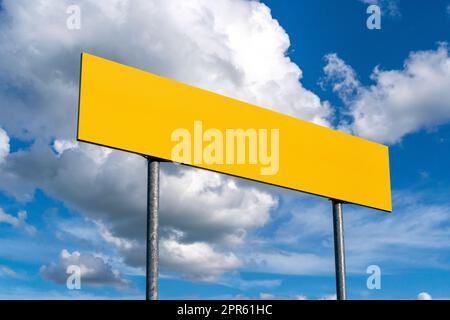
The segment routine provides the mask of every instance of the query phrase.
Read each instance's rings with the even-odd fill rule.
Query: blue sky
[[[422,291],[436,299],[450,299],[450,124],[450,60],[446,43],[450,41],[450,1],[339,1],[318,0],[249,2],[245,0],[185,3],[178,1],[136,1],[132,7],[127,1],[112,1],[109,5],[86,1],[56,1],[49,6],[40,1],[0,1],[0,298],[144,298],[145,161],[137,156],[74,142],[78,88],[79,53],[86,51],[289,114],[389,145],[394,210],[392,215],[352,205],[344,206],[348,275],[348,295],[350,299],[415,299]],[[161,264],[160,295],[162,299],[197,298],[304,298],[311,299],[332,298],[335,291],[331,212],[329,200],[164,163],[161,193]],[[79,290],[67,290],[65,267],[73,263],[83,265],[88,270]],[[377,3],[382,7],[381,30],[366,29],[366,2]],[[66,29],[67,7],[75,2],[81,8],[81,30]],[[368,265],[378,265],[382,271],[381,290],[369,290],[366,285]]]

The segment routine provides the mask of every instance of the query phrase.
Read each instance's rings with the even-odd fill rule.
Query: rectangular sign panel
[[[79,110],[78,140],[151,156],[300,191],[391,212],[391,200],[388,147],[350,135],[204,90],[84,53],[82,57]]]

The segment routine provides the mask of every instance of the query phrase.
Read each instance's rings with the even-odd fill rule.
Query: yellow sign
[[[391,202],[388,147],[350,135],[198,88],[84,53],[82,59],[78,132],[78,140],[151,156],[300,191],[387,211],[392,211]]]

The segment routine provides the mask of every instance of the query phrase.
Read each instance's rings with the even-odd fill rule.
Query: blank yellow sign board
[[[334,199],[387,211],[392,211],[391,200],[388,147],[347,134],[191,86],[88,54],[83,52],[81,74],[78,131],[78,140],[97,144],[140,154],[183,163],[189,165]]]

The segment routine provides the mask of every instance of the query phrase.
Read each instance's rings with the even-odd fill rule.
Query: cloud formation
[[[0,14],[0,78],[0,124],[5,130],[0,131],[1,189],[21,201],[29,201],[38,187],[99,226],[100,236],[114,248],[127,265],[137,267],[144,266],[146,174],[145,160],[141,157],[75,142],[75,132],[80,52],[85,51],[236,98],[257,104],[324,125],[330,125],[331,106],[301,85],[302,71],[286,55],[290,39],[264,4],[254,1],[230,0],[168,1],[112,0],[107,3],[91,0],[79,1],[82,17],[81,30],[67,30],[66,25],[66,8],[72,1],[32,1],[2,1],[3,9]],[[208,172],[165,164],[161,180],[161,271],[176,272],[187,278],[210,281],[218,279],[223,273],[246,266],[251,270],[292,274],[308,274],[329,273],[334,260],[316,253],[267,251],[262,254],[253,242],[246,242],[251,231],[268,223],[279,199],[258,185]],[[385,142],[396,142],[409,133],[448,121],[448,50],[444,45],[435,50],[412,53],[402,70],[385,71],[374,69],[374,86],[361,86],[354,71],[335,55],[328,55],[326,73],[336,93],[349,98],[348,111],[356,122],[342,124],[355,134]],[[353,220],[362,229],[350,231],[348,249],[359,267],[373,257],[361,254],[363,247],[370,252],[383,252],[387,244],[406,245],[410,236],[413,240],[412,245],[419,248],[431,246],[425,232],[436,231],[432,240],[441,245],[449,243],[448,236],[435,227],[448,218],[448,209],[434,207],[426,211],[418,205],[417,218],[430,223],[420,224],[412,218],[402,227],[390,222],[374,222],[365,228],[366,220]],[[94,271],[90,276],[93,284],[121,285],[104,259],[88,254],[63,251],[59,261],[42,267],[42,276],[63,284],[64,268],[69,262],[83,263]],[[319,211],[305,219],[302,212],[279,232],[291,241],[305,240],[297,246],[310,246],[311,237],[329,237],[329,211]],[[7,135],[32,142],[31,148],[10,153]],[[381,230],[380,225],[392,234],[389,238]],[[321,245],[330,248],[325,239]],[[247,249],[237,250],[243,243]]]
[[[115,0],[105,3],[89,0],[78,1],[82,16],[81,30],[70,30],[66,28],[66,8],[73,3],[69,1],[10,1],[3,1],[1,42],[0,55],[2,76],[0,80],[13,88],[0,91],[0,98],[7,107],[0,110],[0,117],[6,130],[14,136],[23,138],[54,137],[61,139],[74,139],[75,133],[80,53],[85,51],[237,98],[266,106],[316,123],[327,124],[330,113],[329,105],[320,101],[319,97],[304,88],[300,83],[301,71],[285,54],[290,44],[287,34],[271,16],[269,8],[260,2],[239,0],[225,1],[142,1]]]
[[[3,223],[8,224],[16,228],[24,230],[28,235],[32,235],[36,234],[36,228],[30,224],[26,223],[27,216],[27,212],[25,211],[19,211],[16,217],[7,213],[6,214],[2,208],[0,208],[0,223]]]
[[[400,141],[405,135],[417,132],[424,129],[430,129],[450,121],[450,72],[450,58],[447,44],[440,44],[436,50],[419,51],[410,53],[401,70],[383,70],[379,67],[375,68],[371,77],[375,84],[368,86],[361,85],[357,82],[352,68],[335,54],[328,55],[327,64],[324,69],[326,76],[333,84],[333,88],[346,104],[353,122],[341,124],[342,129],[347,130],[359,136],[384,143],[394,144]]]
[[[66,284],[67,279],[68,277],[67,268],[72,265],[80,267],[81,273],[81,286],[86,285],[95,287],[110,286],[114,287],[118,289],[123,289],[128,288],[129,284],[118,271],[112,269],[110,265],[101,258],[90,253],[82,253],[75,251],[71,253],[65,249],[63,249],[60,254],[58,262],[52,262],[48,265],[43,265],[40,269],[40,274],[44,279],[53,281],[59,284]]]
[[[321,81],[322,88],[328,83],[331,83],[333,92],[337,93],[340,98],[345,102],[349,102],[349,99],[356,94],[361,84],[360,83],[357,78],[356,72],[348,65],[335,53],[330,53],[332,54],[327,54],[324,58],[326,64],[323,69],[325,76]]]
[[[170,226],[183,232],[181,238],[190,241],[212,241],[230,244],[241,244],[247,231],[264,225],[270,220],[270,211],[277,206],[277,199],[268,193],[260,190],[255,186],[243,184],[238,180],[219,174],[197,169],[188,169],[168,174],[164,173],[161,179],[161,211],[165,214],[161,214],[161,221],[165,226]]]
[[[145,261],[144,242],[145,232],[146,162],[142,157],[75,142],[80,53],[84,51],[243,100],[257,104],[324,125],[329,125],[330,105],[301,85],[302,71],[285,55],[290,43],[287,35],[264,4],[254,1],[142,1],[114,0],[106,4],[91,0],[78,1],[82,16],[80,31],[66,29],[66,8],[73,3],[69,1],[4,1],[1,14],[0,51],[0,83],[8,85],[9,90],[0,90],[0,125],[14,138],[31,141],[31,147],[9,154],[1,170],[0,189],[22,201],[31,200],[37,187],[53,198],[63,200],[65,204],[99,225],[102,238],[120,253],[128,265],[142,267]],[[161,183],[161,218],[163,250],[177,250],[181,252],[196,249],[214,258],[219,256],[229,262],[221,268],[206,265],[200,278],[216,277],[220,273],[240,265],[230,252],[232,247],[241,244],[250,230],[263,226],[269,221],[270,211],[278,205],[276,198],[258,187],[212,173],[164,165]],[[178,270],[175,263],[189,263],[186,255],[180,254],[175,262],[166,258],[168,270]]]
[[[422,292],[418,294],[416,300],[432,300],[432,296],[428,293],[426,292]]]
[[[223,273],[234,270],[242,265],[241,261],[232,253],[221,253],[214,250],[210,244],[203,242],[181,243],[174,239],[164,239],[160,241],[161,254],[160,257],[160,262],[165,265],[166,269],[172,272],[176,272],[189,279],[207,281],[217,281]]]

